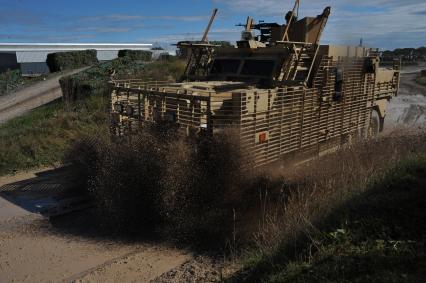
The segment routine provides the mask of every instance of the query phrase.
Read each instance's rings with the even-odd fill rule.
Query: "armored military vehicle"
[[[254,162],[254,166],[263,166],[290,156],[303,155],[319,155],[350,141],[378,134],[383,128],[387,105],[390,99],[397,94],[400,75],[398,62],[391,68],[381,69],[378,50],[362,47],[320,45],[320,38],[329,18],[331,9],[327,7],[320,16],[299,18],[299,1],[295,2],[293,9],[287,13],[284,24],[261,22],[256,24],[252,18],[248,18],[241,37],[236,46],[224,47],[209,44],[207,36],[217,10],[215,10],[201,41],[178,43],[178,48],[185,49],[189,57],[187,67],[179,83],[132,80],[111,82],[111,129],[114,135],[121,136],[133,135],[144,124],[165,121],[175,124],[185,134],[190,136],[207,135],[220,137],[227,130],[232,130],[246,155]]]

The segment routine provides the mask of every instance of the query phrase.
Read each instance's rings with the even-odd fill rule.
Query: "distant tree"
[[[426,60],[426,47],[421,47],[416,49],[414,48],[398,48],[392,51],[388,50],[382,52],[382,60],[384,61],[388,61],[396,59],[401,59],[405,61],[413,61]]]
[[[232,44],[228,41],[211,41],[208,43],[215,45],[220,45],[222,47],[232,47]]]
[[[97,54],[97,50],[84,50],[82,51],[78,51],[60,52],[48,54],[46,62],[51,72],[57,72],[70,69],[75,69],[96,64],[98,63]]]
[[[143,50],[119,50],[118,55],[119,58],[125,57],[131,60],[144,61],[151,61],[152,57],[152,52]]]
[[[182,59],[188,58],[189,55],[188,48],[184,46],[181,46],[176,52],[177,57],[180,58],[184,58]],[[232,47],[232,44],[228,41],[209,41],[209,44],[216,45],[219,47]],[[199,44],[204,43],[201,41],[182,41],[178,43],[178,47],[179,45],[180,44]]]
[[[426,47],[421,47],[417,49],[416,48],[416,53],[417,53],[423,56],[426,56]]]

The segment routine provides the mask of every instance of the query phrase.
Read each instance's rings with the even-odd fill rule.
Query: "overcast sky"
[[[126,42],[151,43],[166,46],[184,39],[196,40],[200,38],[210,16],[211,10],[215,7],[219,8],[218,17],[213,26],[209,39],[214,40],[238,40],[241,28],[234,25],[245,22],[247,15],[253,16],[256,21],[261,20],[283,23],[285,12],[292,8],[294,0],[164,0],[160,1],[144,0],[0,0],[0,42],[92,42],[121,43]],[[367,46],[385,49],[392,49],[400,47],[417,47],[426,45],[426,0],[310,0],[302,0],[300,13],[302,17],[319,15],[326,6],[332,6],[332,13],[322,43],[358,45],[361,36]]]

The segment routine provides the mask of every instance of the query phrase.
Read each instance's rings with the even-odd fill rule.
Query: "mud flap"
[[[388,107],[389,101],[387,99],[383,99],[375,102],[376,107],[375,108],[379,115],[380,119],[384,119],[386,115],[387,109],[387,105]]]

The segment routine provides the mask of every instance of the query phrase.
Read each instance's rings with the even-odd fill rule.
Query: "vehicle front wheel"
[[[371,114],[370,121],[367,133],[367,138],[376,138],[383,129],[384,119],[382,119],[377,111],[378,110],[373,109],[372,111],[371,109]]]

